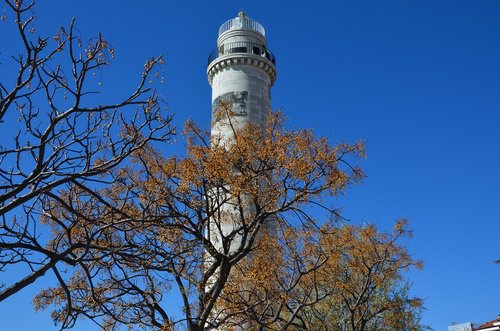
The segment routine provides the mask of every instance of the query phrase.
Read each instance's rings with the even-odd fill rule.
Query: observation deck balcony
[[[220,26],[218,36],[229,30],[238,29],[254,31],[261,34],[263,36],[265,36],[265,30],[263,26],[258,22],[248,17],[244,12],[240,12],[238,17],[229,20],[224,23]]]
[[[274,64],[272,65],[276,65],[276,60],[274,54],[267,48],[260,44],[248,42],[233,42],[231,43],[227,43],[220,46],[211,52],[208,58],[208,64],[212,63],[216,59],[224,55],[233,54],[252,54],[260,56],[268,60]]]

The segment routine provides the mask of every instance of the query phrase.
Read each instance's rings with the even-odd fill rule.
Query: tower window
[[[229,53],[246,53],[247,51],[247,47],[235,47],[230,49]]]
[[[261,51],[260,47],[255,46],[253,47],[253,51],[252,53],[254,54],[261,55],[262,52]]]

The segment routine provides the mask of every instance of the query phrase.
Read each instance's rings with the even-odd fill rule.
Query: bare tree
[[[122,99],[114,102],[98,93],[100,72],[109,65],[114,56],[114,49],[101,35],[84,45],[72,21],[68,29],[60,28],[51,38],[36,36],[34,32],[34,17],[30,15],[35,2],[4,0],[6,11],[2,24],[13,23],[21,46],[18,54],[11,54],[18,71],[12,75],[0,74],[0,130],[2,134],[0,148],[0,271],[7,272],[14,266],[26,273],[11,284],[0,284],[0,302],[18,292],[51,269],[60,280],[60,265],[73,266],[86,260],[92,250],[99,248],[102,232],[112,224],[95,224],[89,232],[76,234],[79,222],[90,221],[90,215],[77,215],[78,209],[68,205],[67,211],[77,213],[65,215],[66,223],[59,223],[61,232],[49,234],[47,228],[58,222],[46,211],[50,200],[73,203],[64,197],[65,192],[79,193],[81,203],[85,204],[85,194],[95,197],[95,187],[107,188],[115,179],[108,175],[111,170],[123,164],[132,154],[137,153],[149,143],[166,140],[173,134],[170,116],[166,116],[159,96],[149,83],[162,75],[162,57],[152,58],[145,63],[143,72],[135,88]]]

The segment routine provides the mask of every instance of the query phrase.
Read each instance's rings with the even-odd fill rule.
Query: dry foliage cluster
[[[121,327],[149,330],[420,330],[421,300],[410,295],[404,272],[411,267],[420,267],[399,240],[411,236],[405,221],[399,221],[391,233],[380,232],[373,226],[355,226],[344,223],[331,201],[365,176],[355,164],[364,154],[363,143],[332,145],[327,139],[315,137],[311,130],[287,130],[281,113],[271,113],[264,128],[251,125],[236,129],[230,142],[211,135],[192,122],[186,123],[182,136],[187,148],[184,156],[166,156],[157,149],[158,144],[168,142],[174,133],[157,94],[149,85],[150,80],[161,79],[162,58],[148,59],[136,89],[124,99],[112,104],[92,106],[94,89],[92,74],[107,66],[114,56],[111,46],[100,36],[89,45],[82,46],[72,22],[68,30],[61,29],[52,39],[34,39],[29,32],[32,18],[28,16],[32,3],[4,0],[15,17],[17,30],[24,46],[22,54],[15,58],[19,71],[13,81],[0,82],[0,125],[4,126],[19,118],[20,134],[0,145],[0,272],[20,264],[27,272],[18,281],[0,288],[0,301],[8,298],[51,270],[58,284],[40,291],[33,301],[36,309],[53,309],[52,318],[62,328],[71,328],[81,317],[92,319],[106,330],[117,330]],[[232,111],[222,104],[217,116],[231,127]]]

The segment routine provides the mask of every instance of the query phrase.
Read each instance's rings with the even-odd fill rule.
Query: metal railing
[[[209,64],[216,59],[221,56],[229,54],[241,53],[252,54],[258,55],[269,60],[276,66],[276,60],[274,54],[267,48],[260,44],[248,42],[233,42],[231,43],[227,43],[220,46],[216,49],[211,52],[208,58],[208,64]]]
[[[219,37],[223,33],[229,30],[234,29],[238,29],[251,30],[259,33],[265,36],[265,29],[261,24],[254,20],[248,17],[243,15],[229,20],[222,24],[219,29]]]

